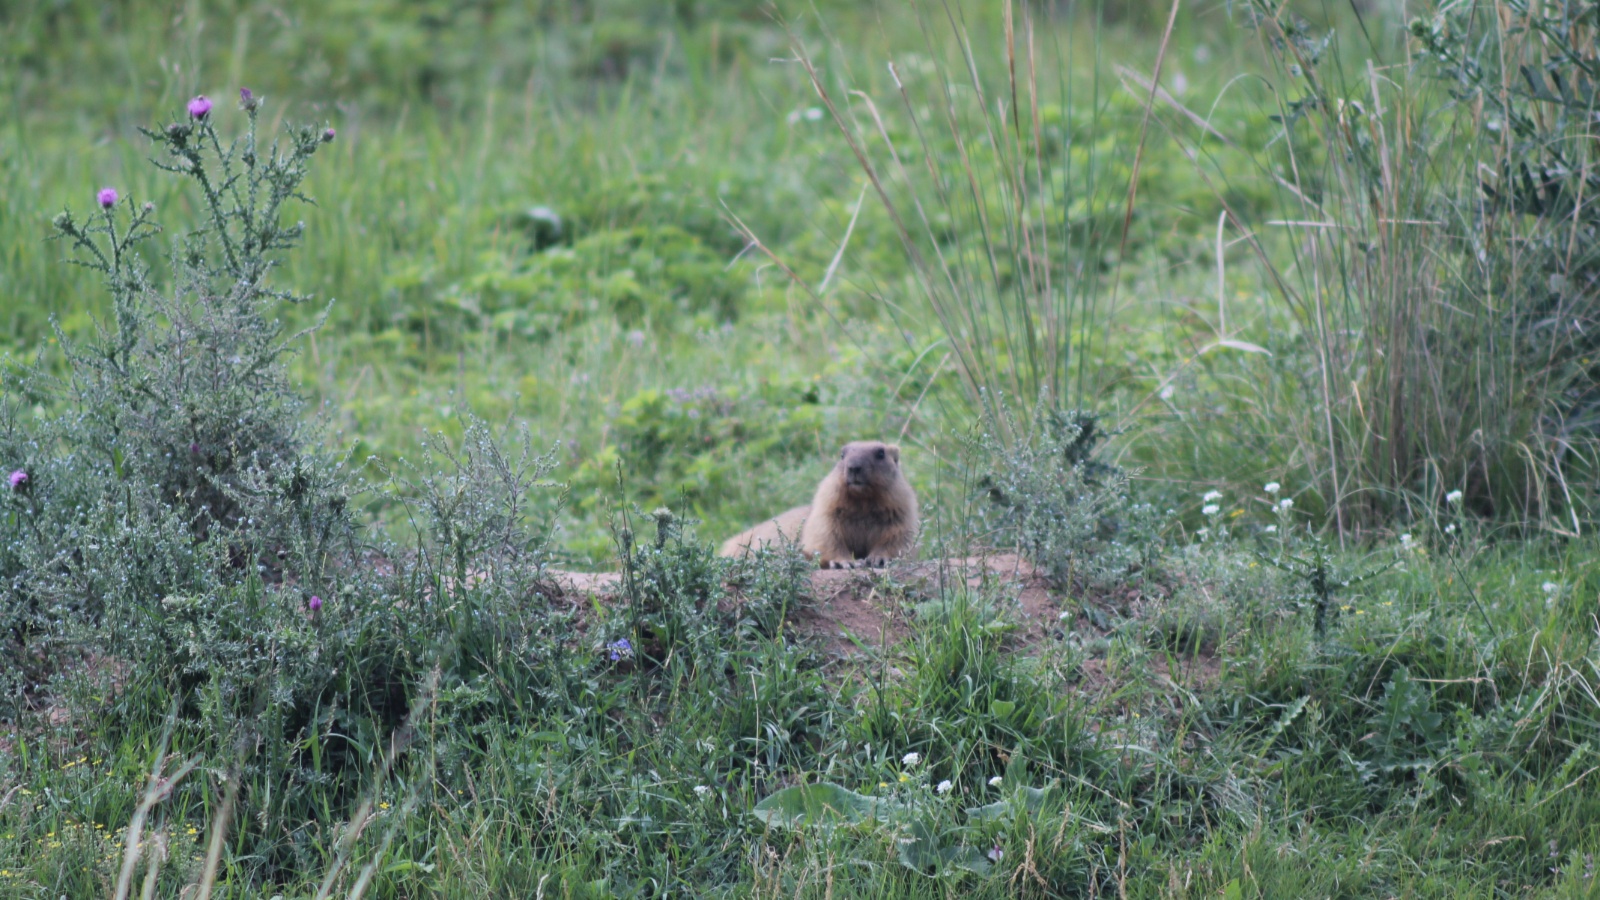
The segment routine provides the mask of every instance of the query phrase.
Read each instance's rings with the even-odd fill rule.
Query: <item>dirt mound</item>
[[[816,640],[825,651],[842,657],[893,644],[910,635],[909,615],[916,604],[945,596],[944,587],[958,581],[1003,608],[1019,627],[1013,638],[1023,645],[1032,645],[1060,630],[1062,606],[1030,564],[1013,553],[987,556],[894,563],[886,569],[816,570],[810,573],[812,600],[791,614],[790,624],[803,634]],[[603,600],[616,594],[621,586],[618,573],[583,573],[552,570],[550,577],[566,593]]]
[[[1139,579],[1120,585],[1065,593],[1053,590],[1040,573],[1014,553],[894,563],[885,569],[815,570],[810,573],[810,597],[789,613],[788,626],[828,656],[846,660],[893,647],[913,634],[912,622],[919,606],[951,595],[945,588],[964,583],[968,595],[992,608],[1015,628],[1008,633],[1006,645],[1017,653],[1039,652],[1072,634],[1089,651],[1078,667],[1080,689],[1092,694],[1109,693],[1117,680],[1107,669],[1108,642],[1122,637],[1157,643],[1164,639],[1152,629],[1171,596],[1170,586]],[[1191,690],[1217,681],[1221,664],[1211,641],[1204,646],[1175,654],[1159,652],[1150,655],[1151,674],[1177,688]],[[551,571],[552,580],[574,604],[614,599],[620,590],[620,574]],[[742,602],[737,587],[731,586],[726,605]]]

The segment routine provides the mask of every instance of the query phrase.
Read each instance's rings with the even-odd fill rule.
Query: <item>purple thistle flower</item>
[[[621,659],[632,655],[632,644],[625,638],[617,641],[609,645],[610,649],[609,657],[611,661],[618,661]]]
[[[331,142],[335,139],[336,133],[335,128],[329,127],[322,133],[322,141],[326,143]]]
[[[9,478],[9,485],[12,490],[18,490],[29,481],[29,476],[27,472],[21,468],[10,473]]]
[[[97,194],[97,201],[102,208],[108,209],[114,206],[119,199],[119,195],[116,189],[109,187],[104,187]]]
[[[322,599],[316,595],[312,595],[307,604],[310,611],[314,613],[318,612],[322,607],[323,603]]]
[[[206,117],[212,108],[212,101],[204,95],[196,95],[187,105],[187,110],[190,116],[195,119],[202,119]]]
[[[253,102],[253,92],[247,87],[240,87],[240,99],[241,103],[247,106]]]
[[[191,453],[199,453],[200,449],[200,445],[197,443],[191,443],[190,448],[189,447]]]

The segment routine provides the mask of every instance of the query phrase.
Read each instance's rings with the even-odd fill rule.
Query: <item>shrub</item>
[[[158,231],[150,205],[121,204],[108,188],[87,219],[63,211],[54,224],[80,262],[104,274],[114,318],[82,346],[63,339],[65,377],[38,368],[8,381],[0,418],[0,453],[15,469],[0,512],[2,714],[12,718],[74,658],[107,659],[125,688],[106,705],[105,735],[146,735],[157,726],[146,710],[169,708],[178,743],[232,778],[233,841],[251,882],[277,882],[323,868],[320,833],[370,786],[404,765],[422,715],[438,717],[442,746],[460,751],[488,716],[514,723],[569,706],[596,655],[574,650],[570,616],[544,581],[549,526],[565,499],[545,477],[553,464],[524,433],[514,440],[468,418],[459,448],[425,438],[420,458],[386,486],[416,523],[415,550],[364,544],[350,501],[364,490],[344,460],[325,451],[284,369],[295,340],[273,318],[278,305],[303,299],[272,286],[269,275],[304,229],[280,223],[319,147],[334,138],[332,129],[304,128],[267,147],[257,142],[258,98],[245,93],[246,133],[225,143],[208,102],[194,100],[185,119],[147,133],[166,156],[156,164],[195,183],[209,226],[179,242],[169,283],[159,284],[135,249]],[[185,802],[205,803],[205,786],[191,780],[176,789]],[[38,402],[47,412],[28,421],[19,411]]]
[[[1023,438],[1008,444],[994,433],[984,432],[969,444],[976,457],[987,467],[976,485],[984,503],[978,508],[979,531],[1001,545],[1016,545],[1059,586],[1070,587],[1077,581],[1099,582],[1129,574],[1155,554],[1158,544],[1153,507],[1129,501],[1127,473],[1094,457],[1097,445],[1107,437],[1096,414],[1081,412],[1065,412],[1038,405],[1027,424],[1019,422],[997,402],[1006,433]]]
[[[1243,430],[1288,437],[1278,455],[1308,468],[1308,511],[1325,512],[1345,532],[1416,517],[1458,488],[1472,512],[1520,524],[1549,523],[1570,531],[1585,514],[1595,448],[1594,320],[1600,295],[1595,206],[1579,199],[1600,188],[1593,162],[1592,98],[1576,87],[1593,79],[1592,29],[1560,3],[1500,6],[1496,14],[1448,6],[1412,26],[1414,62],[1404,67],[1350,69],[1332,34],[1318,34],[1280,3],[1262,1],[1247,8],[1275,69],[1271,82],[1284,138],[1259,167],[1279,180],[1282,206],[1263,230],[1218,197],[1298,328],[1272,348],[1292,355],[1271,398],[1235,393],[1237,415],[1257,419]],[[1257,469],[1259,460],[1235,456],[1228,464]]]
[[[1471,253],[1466,276],[1451,280],[1449,299],[1476,312],[1487,325],[1463,337],[1492,341],[1509,372],[1489,389],[1508,392],[1514,411],[1510,425],[1479,459],[1457,465],[1458,479],[1471,506],[1484,513],[1549,514],[1590,498],[1569,494],[1575,472],[1592,475],[1600,423],[1600,371],[1595,361],[1600,342],[1594,335],[1600,311],[1600,211],[1594,202],[1600,183],[1595,87],[1600,80],[1593,13],[1564,0],[1503,5],[1501,15],[1476,17],[1447,5],[1410,25],[1430,68],[1443,80],[1472,139],[1476,165],[1467,183],[1477,192],[1461,191],[1450,205],[1464,229],[1461,257]],[[1509,484],[1494,477],[1509,469]]]
[[[2,670],[43,675],[41,654],[75,629],[88,628],[121,654],[162,631],[163,598],[203,597],[254,583],[292,581],[308,594],[320,590],[330,560],[349,553],[348,479],[339,460],[319,450],[284,371],[290,344],[272,313],[277,304],[303,299],[270,286],[270,271],[301,236],[304,223],[282,224],[314,153],[335,135],[332,129],[302,128],[281,144],[257,145],[258,97],[243,101],[249,124],[244,136],[224,146],[207,99],[191,100],[186,118],[147,133],[165,156],[157,166],[194,181],[210,219],[207,229],[185,237],[174,251],[171,283],[158,286],[137,247],[160,232],[152,208],[104,188],[96,197],[98,208],[84,218],[64,210],[53,223],[77,262],[104,275],[113,317],[80,346],[58,330],[67,374],[58,380],[45,369],[26,370],[6,383],[3,452],[25,479],[12,492],[5,529],[3,614],[9,626]],[[24,426],[16,416],[20,404],[37,402],[50,412]],[[25,684],[4,685],[12,710]]]

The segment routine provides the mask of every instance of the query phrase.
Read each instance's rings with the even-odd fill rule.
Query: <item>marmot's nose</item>
[[[847,469],[848,475],[855,479],[863,473],[863,467],[859,466],[849,466]]]

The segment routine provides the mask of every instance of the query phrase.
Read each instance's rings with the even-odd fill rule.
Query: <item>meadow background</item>
[[[1594,526],[1598,332],[1595,5],[1034,4],[454,3],[54,3],[9,4],[0,15],[0,310],[6,354],[2,467],[30,476],[6,495],[0,735],[0,896],[1201,896],[1597,896],[1600,668]],[[840,443],[875,436],[899,442],[928,519],[923,556],[1018,548],[1050,578],[1055,624],[1034,641],[1012,585],[923,582],[888,571],[856,589],[902,616],[905,631],[841,655],[794,620],[820,603],[801,562],[779,553],[729,567],[707,549],[762,516],[804,501]],[[141,306],[102,272],[68,264],[57,213],[92,223],[103,186],[164,229],[141,247],[153,285],[240,284],[218,265],[199,278],[180,236],[216,224],[193,180],[150,165],[168,151],[137,130],[190,120],[184,104],[205,93],[223,141],[247,128],[239,88],[251,88],[263,139],[308,124],[303,239],[270,275],[301,302]],[[623,572],[621,594],[606,603],[554,590],[551,568]],[[215,351],[214,384],[177,376],[176,348]]]

